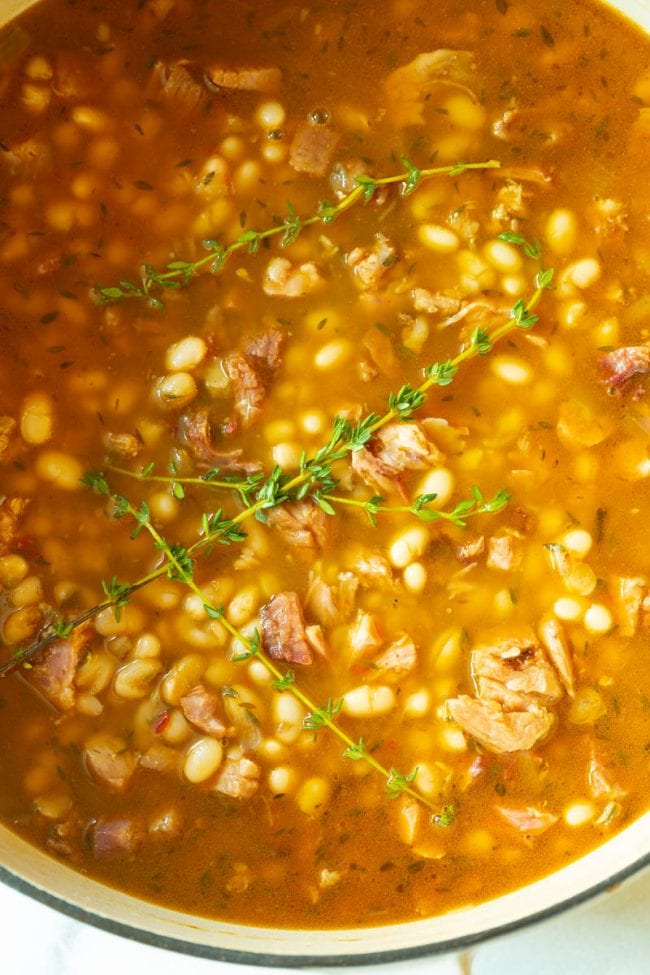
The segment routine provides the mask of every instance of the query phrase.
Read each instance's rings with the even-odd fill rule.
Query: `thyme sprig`
[[[436,386],[444,388],[453,382],[461,366],[472,358],[488,355],[494,345],[518,329],[529,330],[537,323],[538,317],[534,312],[545,291],[553,288],[553,268],[544,268],[542,250],[519,235],[503,234],[500,238],[521,247],[528,256],[533,253],[539,266],[532,295],[526,300],[518,299],[505,321],[491,330],[476,328],[463,348],[452,358],[430,364],[424,370],[426,378],[416,389],[406,385],[388,398],[388,410],[381,415],[373,412],[356,422],[339,416],[335,419],[329,440],[312,458],[302,457],[298,473],[289,474],[276,467],[266,479],[255,481],[242,494],[246,507],[231,519],[220,510],[212,514],[204,514],[202,521],[202,536],[186,549],[190,559],[214,543],[229,544],[243,540],[245,536],[239,526],[250,517],[265,521],[265,511],[291,500],[298,500],[310,494],[325,496],[332,493],[339,484],[332,472],[332,464],[365,446],[378,430],[397,419],[408,420],[424,403],[430,390]],[[165,574],[165,567],[156,569],[134,583],[119,583],[114,579],[110,586],[103,586],[108,598],[73,619],[60,621],[69,632],[104,609],[123,606],[132,594]],[[41,637],[25,648],[19,648],[0,668],[0,677],[7,675],[39,653],[58,638],[52,620]],[[103,495],[111,494],[103,475],[91,472],[84,477],[85,483]]]
[[[466,527],[466,519],[476,515],[500,512],[507,504],[512,496],[504,489],[500,489],[491,500],[486,500],[479,486],[473,485],[471,489],[471,498],[457,502],[450,511],[430,508],[439,495],[432,493],[417,495],[410,505],[388,505],[380,494],[362,500],[324,492],[322,486],[325,482],[335,484],[335,480],[321,471],[322,480],[318,479],[319,489],[310,497],[329,515],[336,515],[335,504],[363,509],[374,526],[377,514],[400,513],[409,513],[426,522],[445,520],[461,527]],[[196,486],[210,490],[231,490],[246,500],[252,491],[258,488],[260,475],[255,475],[252,487],[248,480],[238,479],[231,481],[218,479],[217,475],[196,477],[155,475],[150,464],[139,473],[107,464],[108,470],[143,482],[164,483],[170,484],[175,497],[181,499],[185,498],[185,486]]]
[[[451,510],[447,511],[428,507],[437,497],[436,493],[418,495],[410,505],[387,505],[383,503],[384,499],[379,495],[374,495],[366,500],[353,499],[336,495],[315,493],[314,499],[328,514],[335,514],[332,503],[356,507],[364,511],[372,524],[376,524],[377,514],[396,513],[411,513],[424,522],[444,520],[462,528],[466,526],[468,518],[481,514],[496,513],[504,509],[512,496],[504,489],[500,489],[490,500],[486,500],[480,489],[475,484],[471,489],[472,497],[458,502]]]
[[[440,813],[429,800],[413,787],[417,773],[417,767],[408,776],[394,769],[386,769],[365,747],[361,738],[356,743],[340,726],[336,720],[342,708],[342,700],[335,701],[329,699],[326,706],[319,706],[300,688],[292,671],[284,671],[265,653],[258,630],[251,638],[246,637],[239,628],[228,620],[223,607],[215,605],[196,581],[194,574],[194,563],[188,549],[177,543],[169,543],[152,524],[148,507],[142,502],[137,508],[124,495],[113,493],[109,488],[109,495],[115,502],[115,518],[131,517],[135,523],[131,539],[144,530],[149,534],[157,550],[163,554],[165,561],[164,570],[168,578],[184,583],[200,600],[209,619],[218,620],[243,649],[232,658],[237,662],[254,658],[262,663],[273,679],[272,686],[278,693],[289,692],[308,710],[303,723],[304,730],[316,732],[323,728],[329,729],[345,746],[344,757],[362,760],[383,777],[389,797],[394,798],[405,793],[422,804],[436,816]]]
[[[356,186],[337,204],[321,200],[317,213],[306,217],[301,217],[289,201],[287,205],[287,215],[282,218],[278,217],[273,226],[262,230],[246,229],[227,246],[215,239],[204,239],[201,244],[208,253],[193,261],[178,259],[168,263],[162,271],[145,262],[141,269],[140,285],[126,279],[110,286],[97,286],[94,290],[96,302],[101,305],[135,298],[147,301],[152,308],[161,309],[164,304],[156,292],[167,290],[179,290],[204,270],[214,275],[221,271],[230,257],[239,251],[258,252],[263,241],[279,236],[283,247],[290,246],[305,228],[319,224],[328,224],[359,202],[369,204],[379,187],[401,183],[403,196],[410,194],[425,180],[438,176],[456,177],[467,171],[501,168],[498,160],[469,163],[459,162],[451,165],[419,169],[403,156],[405,170],[396,174],[378,178],[362,175],[356,177]]]

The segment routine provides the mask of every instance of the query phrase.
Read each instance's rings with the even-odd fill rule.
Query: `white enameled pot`
[[[376,928],[336,930],[284,930],[249,927],[204,919],[144,902],[85,877],[33,847],[0,824],[0,881],[73,917],[128,938],[198,956],[265,966],[352,966],[402,960],[430,954],[462,950],[488,938],[515,930],[573,907],[615,885],[650,864],[650,812],[596,850],[550,876],[507,895],[436,918]],[[613,0],[608,4],[650,33],[650,0]],[[32,5],[35,0],[0,0],[0,26]]]

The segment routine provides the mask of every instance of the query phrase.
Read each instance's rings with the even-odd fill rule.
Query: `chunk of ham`
[[[0,415],[0,460],[2,460],[9,446],[16,429],[16,421],[11,417],[4,415]]]
[[[81,625],[73,630],[69,638],[57,640],[44,649],[33,663],[31,669],[25,672],[26,681],[60,711],[68,711],[74,707],[76,700],[75,678],[78,668],[90,645],[92,630],[91,625]]]
[[[180,699],[180,707],[185,717],[193,726],[207,735],[218,738],[232,735],[233,729],[226,726],[223,715],[221,696],[199,683]]]
[[[339,572],[336,582],[330,586],[323,578],[316,574],[311,576],[306,599],[306,604],[312,614],[323,625],[327,627],[334,626],[346,621],[350,616],[354,608],[355,598],[358,585],[358,580],[353,572]]]
[[[548,616],[541,621],[538,627],[539,636],[558,675],[567,692],[572,696],[574,692],[574,671],[570,645],[563,626],[554,616]]]
[[[396,582],[392,568],[387,558],[379,554],[362,552],[355,556],[351,564],[352,569],[359,585],[365,589],[391,590],[395,588]]]
[[[399,360],[395,352],[391,337],[372,327],[365,332],[362,337],[362,345],[369,355],[372,363],[371,370],[374,378],[376,371],[373,366],[385,375],[394,375],[399,369]]]
[[[245,346],[245,354],[257,367],[272,372],[276,371],[282,363],[283,353],[286,340],[286,334],[278,328],[270,328],[260,334],[249,339]]]
[[[394,70],[386,79],[385,88],[388,115],[396,126],[404,127],[424,124],[424,109],[437,86],[451,86],[463,91],[474,101],[476,96],[468,86],[473,77],[474,61],[472,53],[468,51],[440,49],[435,51],[421,53],[408,63]]]
[[[351,652],[350,661],[353,664],[371,655],[381,647],[384,641],[378,629],[374,614],[362,610],[358,610],[355,618],[348,627],[347,638]]]
[[[498,191],[496,197],[496,205],[491,214],[493,220],[499,228],[509,227],[514,230],[519,226],[521,219],[526,217],[528,213],[526,198],[530,194],[524,188],[521,182],[510,177]]]
[[[298,596],[295,592],[281,592],[273,596],[261,611],[262,646],[272,659],[286,661],[293,664],[310,665],[313,660],[312,648],[307,638],[302,608]]]
[[[414,309],[420,312],[424,312],[428,314],[434,314],[443,313],[444,317],[458,313],[463,303],[457,298],[440,293],[435,293],[423,288],[414,288],[411,293],[411,297]]]
[[[480,699],[494,701],[508,709],[519,710],[559,700],[563,692],[557,677],[532,629],[522,626],[519,631],[505,636],[496,635],[475,646],[471,654],[471,673]]]
[[[309,550],[324,549],[331,540],[333,526],[329,517],[316,503],[309,499],[296,502],[290,502],[272,509],[267,516],[268,524],[280,533],[287,543],[299,549]]]
[[[219,66],[213,66],[207,71],[206,76],[209,82],[216,87],[236,91],[252,91],[270,94],[278,91],[281,84],[281,73],[278,67],[269,67],[229,69]]]
[[[73,816],[65,820],[54,823],[48,833],[46,842],[47,848],[60,856],[67,857],[74,861],[79,860],[79,851],[81,847],[81,822]]]
[[[108,856],[134,856],[138,851],[144,839],[145,834],[142,826],[135,818],[129,817],[108,819],[101,818],[95,823],[91,833],[93,854],[97,858],[102,858]]]
[[[596,800],[604,799],[610,801],[623,798],[627,793],[614,781],[611,770],[602,760],[593,747],[587,770],[587,783],[590,794]]]
[[[100,93],[102,88],[102,79],[101,74],[97,69],[97,61],[96,54],[88,48],[81,48],[77,46],[69,49],[62,49],[57,51],[54,64],[54,76],[52,82],[52,90],[59,99],[72,102],[83,100],[87,103]]]
[[[11,175],[24,180],[32,180],[50,171],[52,167],[52,146],[43,140],[30,138],[18,143],[14,143],[8,148],[4,147],[0,148],[0,160],[9,171]]]
[[[395,422],[388,424],[379,430],[368,446],[352,453],[351,460],[352,468],[367,484],[383,493],[389,493],[399,489],[398,477],[406,471],[423,471],[442,461],[443,455],[427,436],[421,424],[415,423]]]
[[[504,711],[500,704],[493,700],[482,700],[463,695],[457,698],[447,701],[447,709],[450,716],[464,731],[490,750],[499,754],[529,750],[546,739],[555,725],[555,717],[547,709],[535,707],[522,711]]]
[[[215,791],[222,795],[235,799],[249,799],[256,793],[259,785],[260,768],[255,762],[245,757],[237,759],[228,758],[222,766],[214,786]]]
[[[540,835],[553,826],[558,820],[558,816],[531,806],[520,808],[515,808],[500,806],[495,806],[496,810],[509,824],[522,833],[533,835]]]
[[[18,528],[25,511],[28,502],[24,498],[18,497],[5,497],[0,504],[0,557],[11,554],[15,545]]]
[[[299,298],[314,293],[322,288],[324,281],[316,265],[312,262],[307,262],[297,266],[291,263],[287,258],[278,256],[271,259],[265,271],[263,281],[263,289],[266,295],[291,298]]]
[[[520,569],[523,559],[523,539],[520,533],[511,529],[507,529],[502,532],[489,538],[487,545],[486,567],[505,572],[512,572]]]
[[[86,768],[92,776],[99,784],[119,793],[126,791],[132,779],[137,767],[137,757],[133,751],[129,749],[124,739],[105,734],[98,734],[87,740],[84,750],[84,760]]]
[[[324,658],[328,658],[328,646],[322,628],[319,624],[313,624],[305,627],[305,635],[308,642],[313,651]]]
[[[612,579],[611,588],[615,613],[618,626],[618,631],[621,636],[628,637],[635,635],[639,624],[643,603],[648,591],[648,583],[646,578],[642,576],[619,576]]]
[[[161,91],[164,98],[169,100],[175,111],[187,115],[200,113],[209,100],[209,95],[204,85],[195,80],[186,66],[190,63],[185,60],[179,60],[168,64],[159,61],[155,69],[155,75]]]
[[[396,683],[415,668],[417,661],[417,650],[411,638],[407,634],[403,634],[388,646],[384,652],[374,658],[372,670],[368,679],[374,681],[379,680],[386,683]]]
[[[234,407],[243,429],[248,429],[257,419],[261,413],[263,404],[267,394],[268,387],[274,373],[281,363],[285,338],[285,334],[278,329],[272,329],[249,340],[243,354],[235,353],[224,359],[224,371],[233,384],[235,398]]]
[[[337,146],[340,140],[340,134],[329,125],[315,124],[308,121],[299,126],[290,145],[289,156],[289,161],[292,167],[298,172],[317,177],[321,177],[326,174],[332,163]]]
[[[141,442],[135,435],[128,433],[122,433],[106,432],[103,437],[103,444],[105,448],[109,453],[118,455],[125,458],[132,459],[138,456],[142,446]]]
[[[604,354],[600,359],[600,364],[603,375],[603,382],[610,388],[620,387],[635,375],[647,374],[650,370],[650,346],[625,346]]]
[[[363,290],[373,290],[377,288],[385,275],[396,261],[396,248],[385,235],[378,233],[372,248],[356,247],[346,255],[347,265],[352,268],[355,280]]]
[[[261,464],[242,459],[243,453],[242,449],[222,450],[215,444],[211,428],[208,409],[201,407],[192,412],[182,416],[179,422],[179,440],[186,445],[199,466],[205,468],[216,468],[223,471],[247,474],[258,473],[261,469]]]
[[[262,406],[266,398],[266,382],[258,369],[244,355],[234,354],[227,357],[224,361],[224,370],[234,386],[234,409],[240,420],[242,429],[247,429],[255,422],[262,412]]]
[[[474,535],[456,547],[456,557],[461,564],[466,565],[478,562],[484,553],[485,549],[485,538],[481,535]]]

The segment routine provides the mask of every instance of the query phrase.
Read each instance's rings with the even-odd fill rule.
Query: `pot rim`
[[[0,861],[0,883],[67,917],[128,940],[184,955],[235,964],[272,968],[340,967],[345,968],[393,963],[463,951],[492,939],[510,934],[554,918],[607,892],[650,866],[650,838],[643,840],[644,852],[630,859],[619,869],[605,868],[605,877],[579,887],[570,894],[556,898],[553,902],[502,923],[488,923],[476,930],[450,937],[392,949],[368,949],[356,954],[341,944],[341,953],[319,953],[283,954],[279,952],[258,951],[207,944],[172,936],[102,914],[19,874]],[[650,35],[650,3],[646,0],[592,0],[597,4],[607,7]],[[34,4],[39,0],[0,0],[0,27]],[[599,872],[598,864],[589,871],[588,861],[616,843],[616,837],[610,837],[589,853],[549,876],[556,877],[585,861],[584,869],[593,875]],[[633,835],[633,843],[641,823],[650,824],[650,813],[646,813],[621,832],[618,836]],[[545,877],[516,891],[523,898],[535,899],[532,889],[550,879]],[[318,931],[325,939],[330,936],[333,945],[339,929]],[[64,866],[53,858],[48,857],[54,875]],[[277,929],[289,939],[296,932],[288,929]],[[359,939],[373,928],[358,928]],[[419,922],[404,922],[392,927],[399,929]],[[460,912],[473,910],[469,906]],[[11,830],[5,830],[17,839]]]

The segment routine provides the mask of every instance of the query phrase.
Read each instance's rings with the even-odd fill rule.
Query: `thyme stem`
[[[151,292],[155,289],[176,289],[187,284],[204,269],[217,274],[234,253],[246,249],[253,253],[257,252],[263,240],[282,235],[282,246],[289,246],[306,227],[329,223],[361,201],[366,204],[372,199],[378,187],[394,184],[404,184],[404,196],[414,191],[422,181],[438,176],[457,176],[467,171],[497,169],[502,166],[498,160],[469,163],[463,163],[419,169],[403,157],[405,171],[377,179],[364,175],[356,177],[357,184],[337,205],[322,200],[316,214],[306,217],[299,216],[290,203],[288,207],[288,217],[270,228],[259,231],[251,229],[243,231],[236,240],[226,246],[215,240],[206,240],[202,242],[208,253],[194,261],[178,260],[168,263],[164,271],[159,271],[147,264],[142,265],[141,286],[125,280],[111,286],[96,286],[95,293],[97,304],[107,304],[131,298],[146,299],[154,308],[163,308],[163,302]]]
[[[112,495],[118,504],[119,515],[130,514],[137,523],[137,530],[142,528],[149,533],[157,549],[163,552],[167,563],[165,570],[170,578],[180,580],[201,599],[204,609],[211,618],[218,619],[234,639],[240,642],[246,651],[245,658],[252,657],[261,661],[283,691],[288,691],[305,706],[310,715],[318,715],[320,725],[324,725],[346,745],[345,755],[351,750],[356,759],[363,760],[383,777],[390,792],[409,795],[436,814],[437,810],[429,800],[409,784],[414,777],[401,775],[393,769],[388,770],[364,748],[354,741],[334,720],[334,708],[319,708],[295,682],[294,676],[287,682],[287,676],[265,652],[258,637],[254,641],[250,640],[234,625],[228,620],[223,608],[214,605],[196,582],[185,550],[170,544],[162,537],[150,520],[148,510],[136,509],[121,495]],[[395,788],[394,783],[399,783],[399,789]]]
[[[553,269],[543,268],[540,245],[531,245],[520,235],[502,234],[502,239],[521,247],[525,254],[539,262],[535,290],[528,300],[521,299],[514,305],[509,318],[490,332],[480,328],[475,329],[470,340],[455,357],[444,362],[437,362],[425,367],[426,378],[415,390],[407,386],[389,397],[389,408],[382,416],[372,413],[354,425],[337,417],[330,441],[309,460],[303,459],[300,470],[291,477],[285,476],[278,467],[260,487],[256,482],[256,499],[251,501],[248,493],[241,494],[248,505],[231,519],[223,518],[221,511],[203,519],[203,535],[186,550],[190,558],[213,544],[240,541],[245,537],[238,527],[250,517],[263,517],[264,510],[307,495],[311,486],[328,494],[339,483],[331,477],[330,464],[349,455],[369,441],[374,433],[395,419],[407,419],[425,403],[428,392],[435,386],[446,386],[453,382],[460,366],[471,359],[488,354],[495,344],[517,329],[529,330],[537,323],[537,316],[533,313],[546,290],[552,289]],[[165,574],[167,569],[163,566],[134,583],[119,586],[116,595],[88,610],[74,619],[64,621],[69,630],[106,608],[122,604],[134,592]],[[49,632],[28,647],[17,650],[10,659],[0,666],[0,678],[5,676],[40,652],[58,637],[57,633]],[[106,496],[111,493],[101,475],[86,475],[85,482]]]

